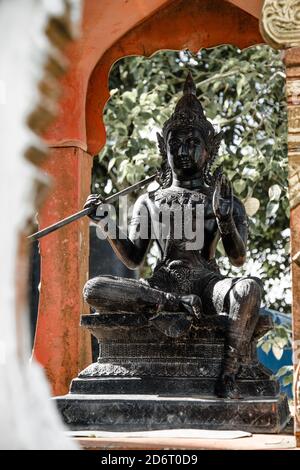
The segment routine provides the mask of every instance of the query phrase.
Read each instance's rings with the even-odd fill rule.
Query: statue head
[[[201,173],[207,185],[211,182],[210,168],[217,155],[223,132],[216,133],[214,127],[205,117],[202,106],[196,96],[196,88],[190,73],[189,73],[184,84],[183,95],[179,100],[172,115],[164,124],[162,135],[157,134],[159,146],[163,159],[162,165],[163,185],[165,187],[170,185],[174,174],[178,177],[188,178],[196,173]]]

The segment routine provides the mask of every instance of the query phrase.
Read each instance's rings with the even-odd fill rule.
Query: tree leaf
[[[260,207],[260,201],[256,198],[252,197],[248,197],[244,203],[245,208],[247,215],[251,217],[255,215],[259,209]]]
[[[245,76],[244,75],[238,80],[237,85],[237,98],[239,98],[244,87],[247,82],[247,80]]]
[[[268,192],[270,201],[278,201],[280,197],[282,191],[281,190],[280,186],[277,184],[275,184],[270,187]]]
[[[275,345],[273,345],[272,348],[272,352],[276,359],[279,360],[280,360],[283,354],[283,348],[281,348]]]
[[[246,186],[246,184],[245,180],[241,180],[235,180],[233,183],[234,190],[239,194],[242,193]]]
[[[269,354],[269,353],[271,349],[271,343],[267,341],[263,343],[262,342],[261,348],[265,354]]]
[[[289,375],[284,376],[282,381],[284,386],[287,386],[293,384],[293,374],[291,373],[287,374]]]
[[[283,366],[277,371],[276,376],[277,378],[281,377],[285,375],[293,370],[293,366],[290,366],[287,365]]]
[[[110,159],[108,164],[107,171],[110,172],[113,167],[115,163],[116,159],[115,157],[114,157]]]
[[[270,201],[267,205],[266,211],[266,215],[267,219],[268,219],[275,216],[277,212],[279,207],[279,203],[277,202]]]

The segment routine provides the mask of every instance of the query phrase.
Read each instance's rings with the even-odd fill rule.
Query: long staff
[[[29,241],[35,241],[79,219],[85,216],[91,214],[95,209],[95,205],[84,209],[74,214],[63,219],[62,220],[27,237]],[[158,174],[155,174],[142,180],[114,194],[101,201],[99,196],[99,204],[97,205],[103,204],[112,203],[116,201],[119,197],[130,193],[137,189],[138,189],[156,179]]]

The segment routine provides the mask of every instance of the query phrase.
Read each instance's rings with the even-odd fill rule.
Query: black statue
[[[240,266],[245,262],[247,235],[247,219],[243,204],[232,193],[231,185],[219,169],[212,171],[222,136],[208,121],[196,96],[195,86],[190,74],[185,83],[183,96],[179,101],[173,114],[164,126],[162,136],[157,136],[162,159],[158,190],[143,194],[136,201],[128,235],[115,227],[96,195],[90,195],[86,203],[94,220],[99,221],[100,230],[108,232],[108,239],[117,256],[130,268],[135,269],[141,264],[152,239],[157,242],[161,256],[150,278],[138,280],[105,275],[90,279],[84,287],[84,296],[93,313],[81,315],[81,325],[89,330],[99,343],[99,357],[72,380],[69,394],[54,398],[66,424],[74,430],[130,431],[181,428],[236,430],[264,433],[280,432],[290,419],[287,398],[280,393],[279,383],[257,359],[256,340],[272,328],[272,320],[260,309],[261,285],[259,278],[231,278],[221,275],[215,260],[216,245],[221,237],[226,254],[233,265]]]
[[[236,379],[242,359],[248,350],[258,321],[261,296],[261,283],[259,279],[249,277],[231,278],[221,275],[215,260],[216,245],[221,238],[227,257],[234,266],[242,266],[246,260],[247,218],[243,204],[232,192],[232,187],[220,168],[212,173],[211,168],[217,155],[222,136],[205,117],[202,107],[196,96],[196,87],[189,73],[184,86],[184,91],[171,117],[164,125],[162,135],[157,136],[162,159],[159,190],[143,194],[136,202],[130,227],[129,236],[125,237],[109,238],[109,242],[117,255],[129,268],[135,269],[141,264],[150,244],[150,236],[141,238],[137,234],[147,212],[150,235],[151,224],[157,213],[165,205],[179,204],[183,208],[185,204],[204,204],[204,243],[201,249],[186,249],[187,240],[173,238],[171,229],[168,237],[156,239],[162,256],[150,279],[137,281],[109,276],[102,276],[88,281],[83,291],[87,302],[99,311],[142,313],[168,336],[179,336],[200,319],[210,315],[227,315],[228,321],[223,359],[220,375],[215,385],[215,393],[218,397],[231,398],[241,398]],[[178,312],[178,322],[175,327],[168,322],[167,312]],[[90,195],[84,207],[88,207],[98,202],[98,195]],[[97,216],[96,206],[91,218],[101,223],[102,217]]]

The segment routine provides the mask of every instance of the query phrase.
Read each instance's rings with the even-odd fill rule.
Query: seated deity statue
[[[216,383],[215,394],[221,398],[242,398],[236,379],[244,352],[252,340],[258,320],[262,291],[261,281],[253,277],[229,277],[221,274],[216,259],[217,242],[222,241],[225,252],[231,264],[239,268],[245,263],[248,231],[248,223],[244,205],[233,193],[232,186],[220,167],[216,167],[215,163],[222,138],[222,132],[217,132],[205,116],[202,106],[196,96],[196,88],[190,73],[185,82],[183,95],[179,100],[172,115],[164,124],[162,134],[158,134],[158,143],[162,161],[158,175],[159,189],[143,193],[135,202],[128,235],[118,227],[117,236],[108,235],[108,241],[121,261],[130,269],[137,269],[142,263],[153,239],[159,248],[160,258],[149,279],[129,279],[103,275],[87,282],[84,289],[85,300],[98,310],[105,309],[113,312],[117,311],[148,315],[149,320],[161,326],[167,335],[180,335],[192,324],[210,315],[227,315],[228,321],[223,362],[219,378]],[[102,227],[107,229],[107,219],[98,207],[98,195],[91,194],[84,207],[95,207],[90,217]],[[177,330],[168,327],[167,320],[162,320],[162,312],[178,312],[180,320]],[[191,224],[191,230],[183,230],[185,224]],[[163,217],[167,212],[167,208],[171,217]]]

